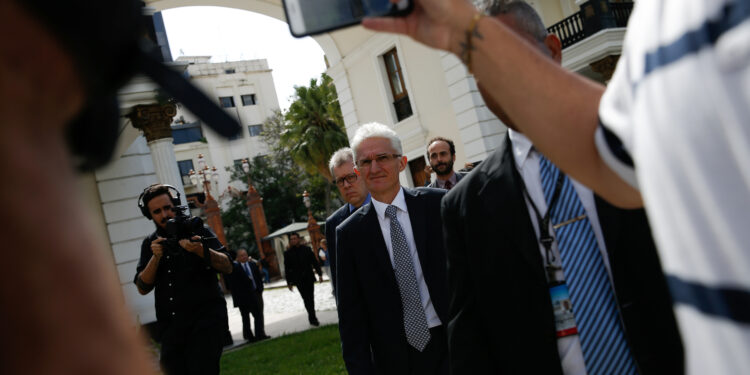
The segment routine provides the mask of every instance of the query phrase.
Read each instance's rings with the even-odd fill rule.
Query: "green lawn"
[[[330,325],[252,344],[223,354],[221,360],[221,375],[266,375],[315,375],[346,374],[345,368],[341,355],[340,339],[337,325]]]

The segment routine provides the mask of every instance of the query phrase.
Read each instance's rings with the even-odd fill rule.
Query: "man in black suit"
[[[454,171],[454,165],[456,157],[455,152],[455,146],[452,140],[442,137],[435,137],[428,142],[427,151],[427,157],[429,161],[431,169],[436,173],[437,179],[429,184],[428,187],[441,188],[449,190],[458,183],[465,174],[461,172]]]
[[[264,288],[260,271],[256,263],[250,259],[245,249],[238,249],[236,260],[233,264],[233,272],[226,277],[232,296],[234,307],[240,308],[243,326],[243,337],[250,342],[262,340],[269,338],[266,334],[264,328],[263,301],[262,293]],[[253,315],[255,330],[255,336],[250,325],[250,314]]]
[[[364,180],[357,175],[354,169],[353,154],[351,148],[347,147],[335,151],[330,160],[329,166],[336,185],[342,198],[346,203],[326,219],[326,237],[329,253],[329,261],[332,276],[331,282],[335,297],[336,283],[336,240],[335,231],[339,224],[341,223],[360,207],[365,204],[370,202],[370,196],[365,185]]]
[[[445,190],[428,188],[410,189],[400,187],[398,174],[406,168],[407,160],[402,154],[401,143],[394,131],[382,124],[372,123],[360,126],[352,142],[357,173],[363,179],[372,198],[370,203],[355,212],[336,229],[338,269],[337,267],[339,325],[342,343],[343,357],[349,374],[447,374],[447,347],[445,329],[447,306],[445,257],[442,239],[434,234],[441,231],[440,203]]]
[[[293,286],[297,286],[308,314],[309,323],[314,326],[318,326],[319,322],[315,314],[314,299],[314,286],[315,278],[313,270],[318,274],[319,282],[323,281],[321,268],[310,247],[301,245],[299,234],[295,233],[288,234],[289,245],[289,249],[284,252],[284,261],[287,284],[290,291],[293,291]]]
[[[535,374],[614,373],[670,374],[683,372],[683,352],[664,278],[643,210],[620,210],[608,204],[579,183],[567,177],[535,150],[530,141],[518,132],[499,104],[484,96],[488,106],[510,129],[504,143],[444,198],[442,210],[451,296],[449,335],[452,373],[531,373]],[[491,14],[559,64],[561,48],[557,37],[548,34],[533,8],[519,0],[489,9]],[[570,213],[577,206],[577,214],[565,216],[557,213]]]

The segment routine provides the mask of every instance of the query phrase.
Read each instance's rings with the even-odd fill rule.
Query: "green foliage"
[[[257,156],[249,161],[250,167],[250,177],[253,185],[263,198],[263,204],[267,223],[271,231],[275,230],[287,225],[293,221],[306,221],[306,211],[302,199],[304,180],[307,176],[302,169],[289,159],[276,159],[271,156]],[[244,172],[240,167],[231,169],[233,180],[248,181]],[[242,205],[247,212],[247,208],[244,195],[238,202],[232,202],[233,205]]]
[[[287,128],[284,114],[276,110],[273,115],[264,121],[261,136],[270,149],[269,155],[255,157],[248,161],[250,168],[249,176],[253,185],[263,198],[263,205],[269,230],[272,232],[289,224],[293,221],[307,222],[307,210],[303,203],[302,194],[306,189],[311,195],[312,211],[318,221],[327,218],[325,209],[326,195],[331,199],[330,185],[325,178],[317,174],[310,175],[292,159],[287,149],[280,144],[281,133]],[[255,247],[255,242],[246,201],[245,194],[231,200],[229,209],[222,215],[227,237],[229,243],[248,243],[246,247],[252,252]],[[227,168],[231,175],[231,180],[247,182],[247,175],[239,165]],[[227,230],[228,226],[233,227]]]
[[[221,216],[224,229],[228,244],[228,248],[235,251],[240,248],[244,248],[248,250],[248,254],[254,258],[259,259],[259,255],[255,239],[249,214],[244,196],[233,197],[229,204],[229,208],[222,211]]]
[[[223,354],[220,363],[221,374],[226,375],[244,374],[265,375],[277,374],[300,375],[327,375],[346,374],[345,368],[341,354],[340,338],[337,325],[330,325],[249,345],[234,351]]]
[[[310,87],[296,86],[294,100],[286,114],[287,126],[281,134],[280,144],[288,150],[292,158],[308,172],[312,174],[320,173],[329,181],[333,181],[328,166],[331,155],[337,150],[348,145],[348,139],[344,127],[343,119],[335,87],[331,78],[325,74],[321,74],[320,83],[314,78],[310,79]]]

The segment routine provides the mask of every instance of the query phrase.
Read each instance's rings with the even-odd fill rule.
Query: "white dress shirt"
[[[540,175],[540,155],[533,147],[532,142],[521,133],[508,129],[517,170],[522,177],[528,193],[526,204],[538,240],[539,236],[539,226],[537,217],[528,198],[530,198],[536,206],[541,216],[545,216],[548,207],[543,192]],[[558,350],[562,363],[563,375],[587,374],[578,335],[573,335],[558,339]],[[569,177],[586,212],[587,217],[593,229],[606,268],[611,279],[611,273],[602,231],[599,222],[593,192],[575,180]],[[561,266],[559,252],[556,240],[552,243],[552,250],[555,256],[555,265]],[[539,242],[539,249],[542,255],[542,259],[546,259],[546,250]],[[549,234],[555,237],[554,231],[550,222]],[[562,278],[563,274],[557,277]],[[564,274],[564,270],[560,271]]]
[[[397,217],[406,238],[415,272],[422,304],[426,316],[428,327],[432,328],[442,324],[433,306],[429,292],[424,277],[417,251],[408,211],[404,196],[403,187],[399,192],[390,205],[397,207]],[[394,267],[394,259],[390,231],[390,218],[386,217],[385,212],[389,204],[384,203],[372,198],[372,202],[376,213],[391,262]]]

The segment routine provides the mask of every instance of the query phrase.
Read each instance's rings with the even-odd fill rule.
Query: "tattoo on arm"
[[[231,263],[228,257],[224,254],[213,250],[209,250],[211,262],[211,267],[221,272],[226,274],[231,273],[232,269]]]

